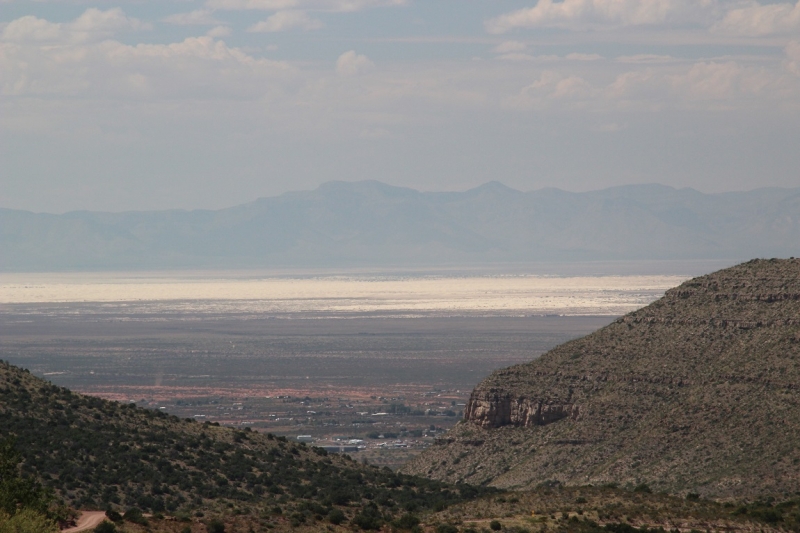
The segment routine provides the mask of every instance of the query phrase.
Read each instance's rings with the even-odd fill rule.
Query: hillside
[[[495,372],[473,390],[463,421],[440,442],[407,465],[403,471],[452,482],[459,481],[508,488],[523,488],[555,483],[574,485],[613,483],[631,486],[646,484],[654,490],[718,497],[752,498],[768,494],[778,497],[796,493],[800,483],[800,260],[756,260],[691,280],[667,292],[663,298],[586,337],[559,346],[534,361]]]
[[[16,437],[16,447],[23,459],[22,472],[54,489],[58,496],[76,508],[125,510],[136,507],[142,511],[190,517],[224,512],[247,516],[261,526],[349,522],[370,529],[408,513],[438,508],[488,492],[471,486],[457,487],[359,464],[345,456],[327,454],[324,450],[290,442],[272,435],[179,419],[163,413],[80,395],[53,385],[6,363],[0,363],[0,437]]]
[[[746,192],[711,194],[656,185],[632,185],[579,194],[549,188],[525,193],[493,182],[465,192],[423,192],[373,182],[330,182],[313,191],[289,193],[222,210],[170,211],[113,213],[77,212],[56,215],[0,209],[0,271],[205,268],[412,266],[530,261],[701,259],[741,260],[748,257],[789,255],[800,238],[800,189],[762,189]]]
[[[563,487],[550,483],[531,491],[510,494],[464,484],[452,485],[362,465],[343,457],[267,435],[181,420],[166,414],[70,393],[5,363],[0,363],[0,438],[16,437],[24,476],[41,480],[69,503],[82,509],[103,509],[116,526],[107,523],[102,530],[135,533],[187,533],[277,531],[307,532],[408,531],[415,533],[477,533],[491,530],[512,533],[651,533],[713,530],[734,533],[774,533],[800,530],[800,499],[766,500],[743,505],[710,501],[691,494],[686,497],[652,493],[645,486],[629,490],[610,486]],[[14,502],[8,499],[9,471],[5,463],[0,474],[0,531],[56,531],[40,509],[28,506],[14,512]],[[8,457],[5,439],[0,448],[0,462]],[[67,516],[65,509],[55,509],[53,515]]]

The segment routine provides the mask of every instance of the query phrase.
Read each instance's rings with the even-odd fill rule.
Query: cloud
[[[220,25],[213,28],[206,32],[206,36],[207,35],[211,37],[218,38],[227,36],[231,34],[231,28],[227,26]]]
[[[616,61],[622,63],[637,63],[642,64],[665,63],[675,61],[675,58],[667,55],[647,54],[634,54],[636,55],[620,56],[616,57]]]
[[[566,75],[554,70],[544,70],[537,80],[521,89],[519,93],[507,99],[505,106],[520,109],[541,109],[557,105],[571,104],[589,98],[596,91],[588,81],[577,75]]]
[[[712,27],[712,31],[720,33],[752,37],[781,34],[797,33],[800,29],[800,0],[797,4],[781,3],[763,5],[753,2],[746,7],[730,10],[723,19]]]
[[[283,10],[275,13],[263,21],[257,23],[248,28],[247,32],[278,32],[298,29],[307,31],[319,29],[325,26],[321,20],[311,18],[305,11],[291,10]]]
[[[207,0],[206,5],[214,9],[237,10],[267,10],[306,9],[339,12],[352,12],[370,8],[407,5],[408,0]]]
[[[336,62],[336,73],[342,76],[353,76],[367,72],[374,68],[374,64],[367,56],[357,54],[353,49],[340,55]]]
[[[271,11],[289,9],[297,7],[301,4],[299,0],[207,0],[206,5],[210,8],[214,9],[233,10],[267,10]]]
[[[516,52],[520,52],[526,49],[527,45],[525,43],[517,41],[506,41],[496,46],[493,50],[494,52],[500,54],[504,54]]]
[[[761,103],[797,98],[799,86],[788,84],[779,73],[752,66],[747,66],[735,61],[713,62],[701,61],[686,65],[658,68],[652,67],[620,74],[605,90],[606,99],[620,103],[644,105],[652,109],[675,108],[727,109]]]
[[[179,25],[219,25],[223,23],[214,17],[211,10],[207,9],[201,9],[183,13],[177,13],[164,18],[162,21],[170,24]]]
[[[792,41],[786,46],[785,51],[787,58],[785,62],[785,67],[790,71],[800,76],[800,41]]]
[[[24,16],[7,24],[2,33],[2,38],[4,41],[21,42],[53,41],[62,38],[62,25],[57,23],[52,23],[46,20],[38,18],[34,16]]]
[[[603,56],[596,54],[571,53],[570,53],[565,56],[565,59],[573,61],[595,61],[603,59]]]
[[[497,59],[505,61],[532,61],[538,58],[534,56],[526,53],[512,52],[512,53],[501,54],[497,56]]]
[[[485,26],[489,33],[500,34],[519,28],[551,27],[571,29],[656,25],[671,23],[696,23],[707,20],[712,13],[716,11],[716,0],[565,0],[558,2],[551,0],[539,0],[535,6],[507,13],[486,21]]]
[[[103,39],[123,30],[133,30],[148,29],[152,27],[135,18],[129,17],[119,8],[104,11],[94,8],[90,8],[73,21],[68,23],[54,23],[32,16],[25,16],[14,20],[8,23],[0,36],[3,41],[20,43],[31,42],[60,41],[67,40],[75,42],[79,42]]]
[[[97,40],[75,39],[65,28],[79,27],[85,30],[109,27],[108,18],[83,17],[79,26],[69,22],[60,26],[59,40],[53,39],[52,27],[24,18],[9,23],[0,42],[0,94],[59,99],[86,96],[98,102],[108,99],[146,99],[260,97],[274,90],[279,90],[282,83],[294,75],[294,69],[285,63],[254,57],[239,48],[230,47],[210,36],[191,37],[175,43],[128,45],[112,39]],[[26,41],[19,41],[22,27],[27,27]],[[42,31],[48,40],[31,41],[30,35],[42,37]],[[16,40],[6,39],[10,27],[10,36]]]

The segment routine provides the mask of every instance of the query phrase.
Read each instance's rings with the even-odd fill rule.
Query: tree
[[[57,525],[45,515],[30,509],[23,509],[11,516],[4,512],[0,512],[0,533],[58,533]]]
[[[217,519],[212,519],[207,526],[207,531],[210,533],[225,533],[225,525],[221,520]]]
[[[21,458],[15,447],[15,439],[7,438],[0,442],[0,510],[12,518],[21,509],[28,509],[46,516],[53,499],[52,494],[33,479],[25,478],[20,475],[19,468]]]
[[[93,533],[116,533],[117,531],[116,525],[113,523],[108,521],[104,521],[96,527],[93,531]]]

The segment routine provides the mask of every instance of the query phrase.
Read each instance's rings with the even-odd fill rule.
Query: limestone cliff
[[[442,479],[507,487],[529,487],[545,482],[649,484],[653,489],[719,496],[745,497],[800,491],[800,259],[756,260],[689,281],[669,291],[661,299],[584,338],[565,343],[536,360],[495,372],[473,390],[463,421],[444,439],[407,465],[404,470]]]
[[[570,416],[577,417],[579,410],[578,406],[558,399],[518,397],[512,393],[495,389],[486,390],[476,389],[471,396],[465,412],[465,419],[485,428],[494,428],[507,425],[520,426],[524,427],[545,425]]]

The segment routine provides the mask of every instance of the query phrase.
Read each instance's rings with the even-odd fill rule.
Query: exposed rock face
[[[463,421],[443,439],[405,466],[404,471],[446,480],[522,488],[555,481],[579,485],[614,482],[634,485],[645,482],[656,491],[695,492],[708,496],[745,498],[800,491],[800,259],[756,260],[685,282],[651,305],[623,317],[587,337],[560,345],[536,360],[494,372],[474,389]]]
[[[523,397],[518,397],[506,391],[493,389],[487,391],[476,389],[471,396],[465,412],[465,420],[472,422],[483,428],[495,428],[508,425],[521,427],[542,426],[569,417],[577,418],[579,411],[578,406],[571,403],[555,399],[539,399]]]

